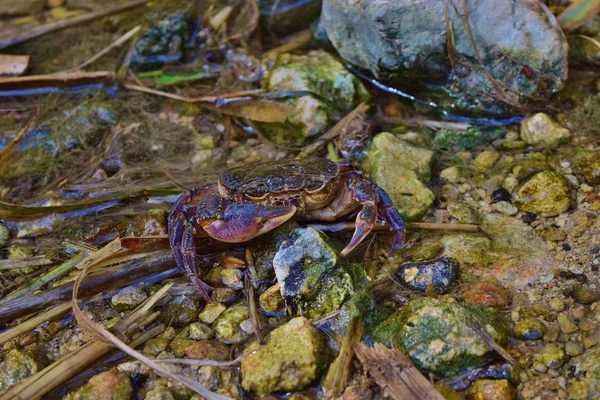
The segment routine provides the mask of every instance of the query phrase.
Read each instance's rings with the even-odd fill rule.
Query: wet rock
[[[147,299],[147,295],[145,291],[141,288],[133,288],[122,291],[115,295],[111,299],[111,303],[112,307],[119,311],[131,310],[135,308],[140,304]]]
[[[285,314],[285,301],[281,295],[279,283],[270,287],[261,294],[259,298],[259,303],[264,312],[268,315],[274,315]]]
[[[250,317],[249,309],[246,303],[242,302],[228,308],[217,318],[213,324],[213,328],[218,339],[225,343],[236,343],[240,342],[246,338],[247,334],[240,330],[240,325],[242,322]]]
[[[274,61],[268,60],[266,74],[262,83],[265,90],[269,92],[308,91],[318,94],[331,103],[309,96],[294,97],[283,101],[284,105],[290,109],[285,122],[255,122],[262,133],[277,144],[291,146],[300,146],[317,137],[327,129],[333,121],[330,115],[330,104],[335,104],[339,112],[346,113],[368,98],[368,93],[360,81],[349,72],[333,56],[323,51],[312,51],[304,55],[280,54]]]
[[[199,311],[199,298],[195,295],[178,295],[169,300],[162,308],[161,318],[166,324],[177,326],[182,326],[190,323],[194,321]]]
[[[91,378],[85,385],[75,392],[70,393],[63,399],[68,400],[129,400],[134,398],[134,389],[128,376],[116,369],[111,370],[100,373]]]
[[[430,168],[434,153],[430,150],[417,147],[397,138],[391,134],[385,132],[376,136],[373,140],[363,163],[363,169],[368,172],[373,180],[386,191],[403,217],[410,220],[418,219],[424,215],[433,203],[435,196],[423,182],[428,182],[430,178]]]
[[[583,354],[584,350],[583,346],[581,343],[574,341],[570,341],[565,344],[565,352],[568,356],[573,357]]]
[[[235,290],[239,290],[243,289],[244,285],[242,275],[242,271],[238,269],[232,268],[225,268],[221,275],[221,280],[223,284],[231,289]]]
[[[246,350],[241,362],[242,385],[245,390],[256,392],[260,395],[282,391],[286,392],[301,390],[307,387],[320,377],[329,364],[329,358],[324,336],[306,318],[297,317],[272,332],[267,338],[266,344],[260,345],[253,343]],[[302,346],[297,345],[302,342]]]
[[[185,348],[185,353],[189,358],[202,359],[208,359],[218,361],[225,361],[230,360],[230,354],[228,346],[215,340],[201,340],[191,344]]]
[[[546,344],[540,351],[539,355],[543,363],[547,368],[556,369],[562,366],[565,361],[565,353],[561,348],[556,345],[552,344]]]
[[[550,227],[548,228],[542,232],[542,235],[546,240],[556,242],[562,241],[566,239],[567,237],[567,233],[563,230],[559,228],[555,227]]]
[[[458,262],[451,258],[444,257],[438,259],[419,262],[409,262],[401,265],[399,269],[396,271],[395,275],[400,282],[414,290],[425,292],[430,286],[436,293],[446,293],[455,284],[459,274],[459,266]]]
[[[280,247],[284,241],[288,240],[289,236],[299,225],[294,221],[289,221],[260,237],[263,238],[256,247],[254,251],[256,268],[258,279],[262,282],[274,283],[276,279],[273,264],[273,260]]]
[[[546,114],[542,113],[537,113],[521,122],[521,137],[528,145],[541,146],[552,148],[569,141],[572,135],[570,131],[559,124]]]
[[[491,150],[487,150],[479,153],[473,162],[473,166],[480,172],[485,172],[491,168],[499,160],[500,156],[498,152]]]
[[[567,75],[567,43],[565,37],[553,16],[542,4],[516,0],[500,4],[493,0],[465,2],[470,30],[462,29],[464,23],[462,7],[454,8],[441,1],[395,2],[391,1],[360,3],[343,0],[324,0],[321,21],[332,43],[345,60],[372,73],[388,84],[405,90],[423,100],[433,101],[454,114],[469,112],[479,115],[483,112],[497,115],[506,114],[517,104],[532,104],[531,97],[547,99],[562,87]],[[447,56],[447,21],[452,27],[455,52],[452,58]],[[469,32],[477,32],[475,38],[484,67],[472,62],[476,57]],[[489,81],[489,73],[509,89],[500,89],[498,84]],[[498,59],[499,52],[507,57]],[[490,17],[494,19],[493,27],[489,22]]]
[[[513,202],[519,210],[536,214],[546,217],[555,216],[569,209],[571,205],[573,193],[573,188],[570,182],[562,175],[553,171],[546,170],[536,173],[527,180],[519,185],[513,193]]]
[[[196,19],[191,9],[191,8],[186,9],[174,10],[163,9],[151,15],[148,20],[146,28],[135,45],[132,57],[131,64],[133,68],[139,71],[146,71],[158,69],[165,64],[173,63],[182,60],[185,55],[191,50],[195,40],[193,34],[196,23]]]
[[[271,0],[259,0],[258,4],[260,11],[260,24],[267,33],[281,37],[306,28],[320,16],[321,7],[321,0],[286,0],[278,2]]]
[[[216,302],[226,304],[231,304],[237,300],[239,296],[239,293],[233,289],[229,288],[215,288],[211,294],[211,298]]]
[[[3,391],[14,385],[20,381],[36,373],[45,367],[34,354],[16,349],[12,349],[6,353],[3,360],[0,364],[0,391]]]
[[[125,236],[133,236],[137,237],[142,236],[165,235],[167,234],[167,222],[168,212],[161,209],[151,209],[140,215],[137,215],[129,225],[125,232]]]
[[[510,303],[510,297],[506,290],[497,283],[481,280],[471,283],[465,284],[462,291],[463,299],[466,303],[476,305],[493,308],[499,310],[507,308]]]
[[[494,353],[482,338],[473,331],[472,326],[479,326],[501,346],[507,345],[508,337],[508,330],[501,318],[495,311],[489,308],[443,301],[431,298],[419,298],[412,301],[403,309],[395,313],[376,327],[372,340],[400,349],[422,370],[434,373],[438,377],[458,376],[468,368],[484,365],[494,357]]]
[[[466,224],[480,224],[480,217],[478,212],[476,208],[464,202],[451,202],[447,205],[447,209],[451,216],[455,218],[459,223]]]
[[[350,276],[340,267],[338,254],[331,246],[323,234],[311,227],[296,229],[289,234],[288,239],[283,242],[273,259],[273,264],[282,295],[293,314],[300,314],[315,319],[340,308],[345,299],[351,295],[353,288]]]
[[[525,340],[538,340],[543,338],[547,331],[546,327],[539,319],[528,317],[524,317],[526,318],[521,318],[514,328],[514,332],[517,338]]]
[[[491,197],[492,202],[510,202],[511,200],[511,196],[509,192],[505,189],[504,188],[500,188],[493,191],[490,197]]]
[[[572,292],[572,296],[575,301],[580,304],[588,305],[598,301],[599,295],[597,291],[593,289],[587,284],[578,284],[573,288]]]
[[[4,17],[8,16],[29,15],[33,15],[39,12],[44,8],[46,1],[44,0],[5,0],[2,5],[0,12],[0,16]]]
[[[216,302],[211,302],[206,304],[202,311],[199,313],[198,318],[203,322],[207,324],[211,324],[225,311],[227,307],[223,304]]]
[[[490,379],[477,379],[470,388],[466,398],[469,400],[512,400],[517,398],[514,390],[509,380],[503,379],[496,380]]]
[[[600,153],[599,149],[594,151],[584,151],[579,153],[575,156],[573,166],[577,174],[583,178],[589,185],[595,185],[600,184]]]
[[[499,139],[507,132],[502,128],[491,128],[471,127],[464,131],[441,129],[436,133],[433,141],[434,145],[444,149],[467,150],[471,150],[478,147],[486,145],[497,139]]]
[[[152,338],[145,343],[143,350],[143,354],[150,357],[155,357],[164,351],[168,349],[170,342],[167,338]]]

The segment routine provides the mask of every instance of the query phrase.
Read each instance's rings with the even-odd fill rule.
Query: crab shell
[[[340,167],[337,163],[324,159],[315,159],[303,161],[281,161],[263,165],[258,168],[243,167],[226,170],[220,173],[218,183],[218,193],[224,198],[237,202],[248,201],[269,206],[274,205],[284,205],[297,207],[297,214],[302,215],[306,211],[315,210],[321,208],[333,200],[339,191],[340,181]]]

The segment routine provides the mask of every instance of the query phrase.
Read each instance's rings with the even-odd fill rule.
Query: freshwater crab
[[[273,162],[224,170],[219,174],[218,183],[185,191],[177,198],[168,220],[169,240],[177,263],[206,300],[210,299],[208,293],[212,289],[199,278],[195,239],[196,233],[203,232],[217,241],[237,243],[250,240],[279,226],[294,216],[304,221],[332,221],[356,212],[356,226],[352,238],[341,254],[346,255],[356,247],[369,233],[377,223],[386,223],[395,234],[391,252],[402,247],[404,239],[404,227],[403,220],[385,191],[367,178],[366,174],[353,168],[350,162],[337,163],[324,159],[310,159]]]

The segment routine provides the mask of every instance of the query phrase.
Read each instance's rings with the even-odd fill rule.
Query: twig
[[[425,127],[433,129],[465,130],[472,126],[468,123],[450,122],[440,121],[423,119],[417,118],[402,118],[382,116],[378,116],[377,119],[382,122],[394,124],[401,124],[409,126],[421,127]]]
[[[284,37],[285,43],[282,44],[270,50],[263,55],[263,59],[264,58],[272,57],[279,54],[293,51],[305,46],[311,42],[312,38],[312,29],[308,29],[303,31],[299,32],[285,38]]]
[[[78,65],[73,69],[81,69],[93,63],[109,52],[113,49],[118,47],[122,45],[140,31],[142,25],[138,25],[120,37],[112,43],[90,58],[86,61]]]
[[[128,89],[156,95],[190,103],[200,103],[204,102],[209,103],[217,103],[219,100],[224,99],[238,97],[255,96],[264,93],[264,91],[260,89],[256,90],[249,90],[215,96],[187,97],[174,94],[137,85],[129,84],[124,84],[124,87]]]
[[[49,321],[71,309],[70,303],[64,303],[32,318],[20,323],[12,328],[1,333],[0,334],[0,345],[1,345],[14,338],[24,333],[31,331],[44,322]]]
[[[196,366],[212,366],[224,368],[231,367],[237,365],[241,362],[242,358],[241,356],[231,361],[219,361],[207,359],[182,359],[178,358],[174,359],[156,359],[155,362],[159,363],[163,363],[182,364]]]
[[[42,75],[36,75],[16,77],[8,77],[0,78],[0,90],[13,90],[26,88],[35,88],[51,86],[76,86],[93,83],[100,83],[113,75],[110,71],[83,72],[81,71],[68,71]]]
[[[245,274],[245,285],[247,292],[247,301],[249,306],[250,312],[253,328],[254,334],[259,344],[264,344],[264,339],[261,332],[261,320],[260,322],[261,313],[258,311],[257,302],[254,285],[252,283],[251,279],[250,274]],[[248,265],[254,265],[254,258],[251,250],[248,248],[245,253],[246,255],[246,261]]]
[[[26,287],[13,292],[9,294],[3,299],[0,301],[0,305],[8,303],[33,292],[42,286],[57,278],[66,274],[74,268],[85,256],[84,254],[80,254],[63,263],[37,279]]]
[[[26,32],[15,35],[17,36],[0,38],[0,50],[44,35],[78,25],[90,22],[97,19],[116,14],[147,4],[149,0],[133,0],[133,1],[113,7],[93,12],[91,12],[64,20],[58,21],[38,27]]]
[[[43,255],[38,255],[40,256],[35,256],[23,258],[0,260],[0,271],[3,271],[17,269],[28,267],[48,265],[52,263],[50,259]]]
[[[372,375],[376,382],[383,390],[384,394],[396,400],[444,400],[444,398],[435,388],[432,383],[427,380],[412,363],[411,360],[398,350],[389,349],[377,342],[372,349],[363,343],[359,343],[354,348],[356,354],[362,365]]]

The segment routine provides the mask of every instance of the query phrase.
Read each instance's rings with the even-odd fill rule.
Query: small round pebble
[[[565,361],[565,352],[561,348],[556,345],[552,344],[546,344],[541,350],[539,354],[541,358],[542,363],[548,368],[555,369],[561,367]]]
[[[500,201],[502,202],[497,202],[492,204],[492,208],[496,211],[504,215],[510,216],[514,216],[518,214],[518,210],[515,206],[510,203],[505,201]]]
[[[564,302],[565,301],[559,298],[552,298],[548,303],[548,304],[553,311],[559,312],[563,311],[565,307]]]
[[[597,291],[593,290],[589,285],[585,284],[579,284],[574,287],[572,292],[572,296],[575,301],[580,304],[588,305],[593,303],[597,301],[599,297]]]
[[[524,340],[538,340],[543,338],[547,331],[546,327],[539,319],[527,317],[522,319],[515,325],[514,332],[517,337]]]
[[[583,346],[581,343],[574,341],[570,341],[565,344],[565,353],[571,357],[574,357],[579,355],[583,353]]]
[[[510,194],[507,190],[503,188],[499,188],[492,192],[491,196],[492,202],[496,203],[497,202],[510,202],[511,198]]]
[[[577,326],[569,316],[565,313],[560,313],[557,318],[560,328],[563,333],[568,334],[576,332],[578,330]]]

